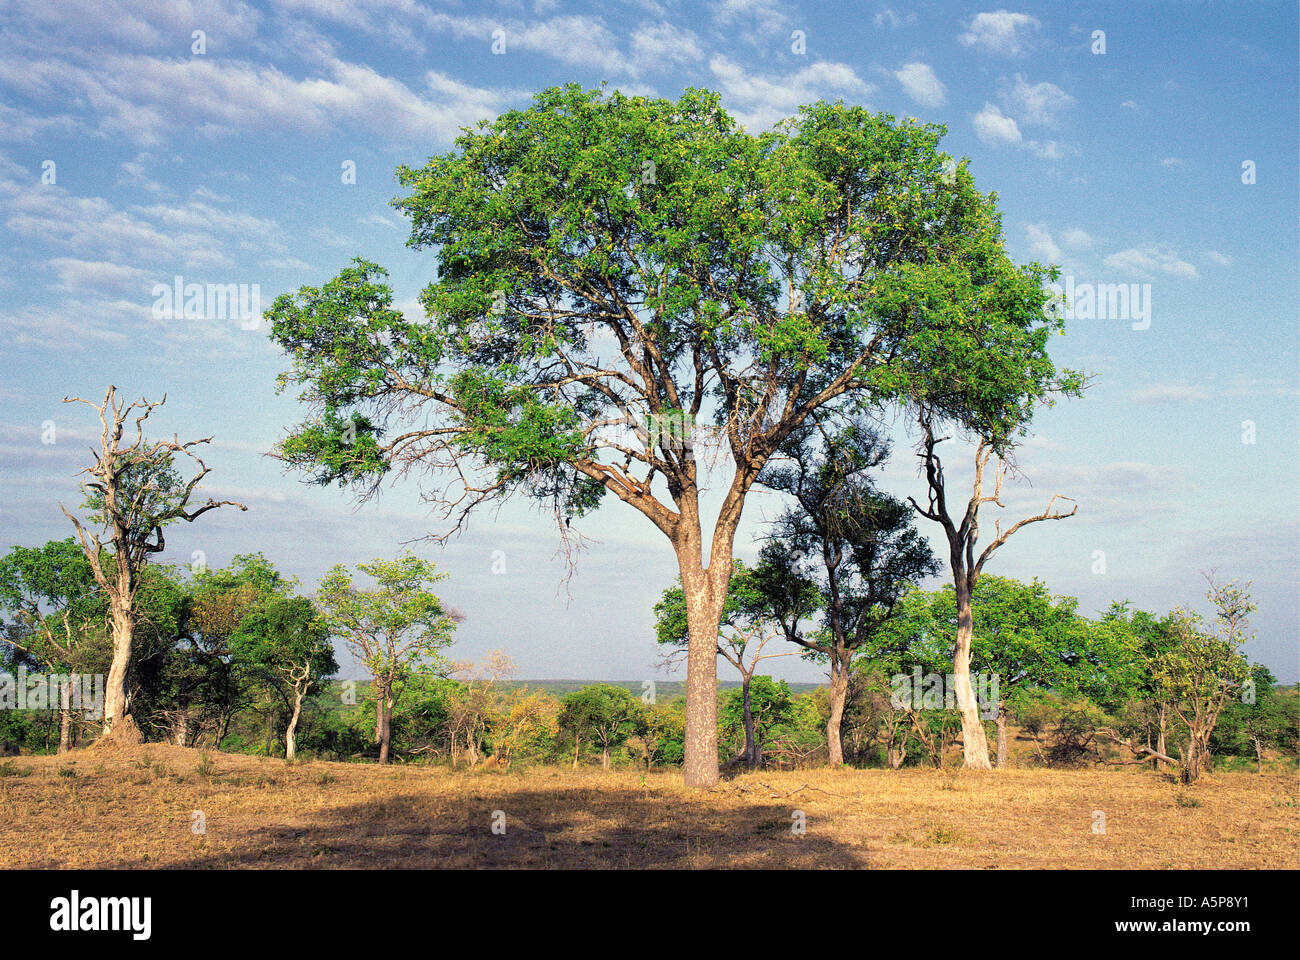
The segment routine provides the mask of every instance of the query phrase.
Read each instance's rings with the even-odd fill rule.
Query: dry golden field
[[[452,772],[441,768],[282,761],[151,744],[116,752],[78,751],[66,757],[17,757],[0,762],[0,868],[127,868],[594,867],[633,868],[804,867],[875,868],[1294,868],[1300,865],[1300,811],[1295,774],[1220,773],[1188,789],[1147,770],[1066,771],[1018,769],[983,775],[925,770],[807,771],[744,773],[705,793],[684,789],[679,773],[542,768],[501,772]],[[492,833],[494,811],[504,812],[505,834]],[[803,836],[791,830],[798,811],[807,819]]]

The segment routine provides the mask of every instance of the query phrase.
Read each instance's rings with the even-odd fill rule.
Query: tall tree
[[[375,743],[379,746],[379,764],[388,763],[391,738],[391,721],[404,678],[413,670],[445,672],[450,665],[440,652],[450,644],[460,615],[448,610],[428,588],[448,575],[436,572],[433,564],[409,554],[390,560],[379,559],[356,567],[375,582],[373,588],[358,587],[343,563],[333,566],[322,579],[316,599],[332,635],[342,638],[371,676],[376,709]]]
[[[274,337],[294,362],[280,384],[298,383],[311,414],[282,443],[280,456],[321,483],[353,484],[365,496],[391,472],[433,472],[451,479],[428,492],[445,510],[445,536],[460,528],[473,506],[519,491],[551,505],[564,536],[570,520],[596,508],[607,492],[638,509],[669,540],[677,560],[689,616],[685,781],[695,787],[717,782],[717,628],[726,600],[735,534],[747,496],[772,453],[807,417],[828,406],[878,406],[925,390],[932,405],[964,424],[989,403],[988,373],[1000,376],[998,395],[1053,372],[1039,330],[1061,323],[1044,315],[1046,273],[1036,265],[1017,267],[1005,256],[994,197],[977,192],[964,163],[954,171],[937,147],[944,129],[820,101],[761,136],[740,129],[711,92],[690,89],[676,102],[568,86],[543,91],[529,109],[509,112],[460,136],[453,151],[397,173],[408,194],[394,202],[411,220],[409,247],[438,250],[438,275],[419,298],[430,320],[414,322],[395,310],[384,270],[360,259],[326,284],[279,297],[268,314]],[[716,515],[703,515],[700,490],[717,482],[724,493]],[[718,446],[716,482],[696,447]]]
[[[953,657],[953,674],[957,705],[961,717],[964,765],[973,769],[991,769],[986,735],[970,679],[973,629],[972,596],[986,562],[1014,534],[1028,524],[1071,517],[1077,512],[1077,505],[1065,514],[1055,508],[1060,495],[1054,495],[1042,513],[1020,520],[1003,530],[997,520],[993,539],[977,555],[976,550],[980,535],[980,511],[987,503],[1002,507],[1002,489],[1014,443],[1014,435],[1025,429],[1034,403],[1043,399],[1049,402],[1054,394],[1075,395],[1082,390],[1082,378],[1069,372],[1059,379],[1054,372],[1031,373],[1029,385],[1018,379],[1023,374],[1015,369],[1009,391],[999,377],[990,378],[1005,398],[985,415],[983,425],[975,430],[977,438],[971,496],[956,520],[948,505],[943,465],[936,447],[945,439],[934,435],[942,417],[934,408],[922,403],[917,407],[922,436],[918,453],[923,465],[928,487],[928,502],[926,508],[909,498],[917,513],[941,525],[949,546],[949,564],[954,586],[957,617]],[[993,464],[992,493],[987,492],[985,484],[990,460]]]
[[[164,527],[178,520],[192,522],[207,511],[228,505],[248,508],[233,501],[208,501],[194,508],[189,505],[197,487],[210,470],[193,450],[212,438],[183,442],[175,435],[172,440],[146,441],[143,425],[156,408],[166,403],[166,397],[155,403],[142,399],[128,404],[117,398],[115,386],[110,385],[101,404],[75,397],[63,401],[83,403],[96,410],[102,429],[94,464],[84,469],[87,524],[60,505],[65,515],[72,521],[97,584],[107,594],[112,621],[113,656],[105,686],[104,737],[139,742],[140,732],[129,714],[127,678],[132,656],[132,642],[140,616],[135,603],[144,570],[151,558],[165,550]],[[196,463],[198,472],[185,482],[173,466],[178,454]],[[113,563],[105,555],[105,545],[109,546]],[[133,421],[134,437],[130,437],[129,421]]]
[[[909,506],[877,490],[868,473],[888,459],[888,445],[872,431],[854,423],[833,435],[819,422],[793,433],[781,450],[790,458],[790,466],[773,460],[759,481],[793,498],[796,505],[774,522],[770,541],[762,551],[759,589],[767,596],[772,613],[781,624],[786,638],[829,666],[830,694],[827,739],[830,766],[837,767],[845,762],[841,729],[854,657],[889,618],[907,586],[939,570],[928,545],[912,526]],[[801,597],[818,596],[821,620],[810,632],[802,622],[811,611]]]

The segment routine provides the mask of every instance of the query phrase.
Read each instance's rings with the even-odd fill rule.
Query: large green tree
[[[1059,379],[1046,351],[1046,270],[1015,264],[1005,255],[995,197],[978,192],[964,163],[954,167],[938,148],[944,130],[838,103],[816,102],[765,134],[747,133],[722,109],[717,94],[690,88],[676,102],[568,86],[540,92],[528,109],[508,112],[457,137],[454,150],[397,172],[407,194],[394,202],[411,220],[410,247],[437,251],[437,277],[420,296],[428,320],[411,319],[396,311],[383,269],[359,260],[327,283],[278,298],[269,313],[274,337],[293,361],[280,383],[300,385],[311,413],[282,441],[281,457],[322,483],[341,482],[369,494],[391,473],[437,473],[453,482],[429,493],[446,507],[444,536],[459,528],[473,506],[519,491],[550,504],[561,529],[611,494],[642,512],[672,544],[690,616],[684,779],[696,787],[717,782],[717,627],[727,596],[734,539],[748,493],[778,446],[811,415],[830,406],[873,407],[920,398],[938,415],[964,425],[1006,420]],[[700,492],[706,484],[723,492],[715,515],[703,515]],[[721,446],[714,478],[696,451],[702,443]]]

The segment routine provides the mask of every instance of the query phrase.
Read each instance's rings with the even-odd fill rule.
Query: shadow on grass
[[[750,868],[868,868],[865,852],[836,840],[832,823],[809,816],[802,836],[791,831],[800,807],[797,799],[768,801],[718,790],[697,798],[587,789],[526,790],[505,788],[497,792],[485,782],[463,797],[451,798],[406,792],[376,800],[314,810],[279,826],[224,826],[218,817],[209,821],[207,838],[196,837],[193,850],[183,857],[122,860],[111,865],[113,869],[336,868],[562,868],[671,869]],[[504,815],[505,834],[492,832]]]

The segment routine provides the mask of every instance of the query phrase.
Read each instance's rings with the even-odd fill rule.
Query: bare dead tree
[[[231,504],[246,512],[247,507],[234,501],[207,501],[191,510],[190,502],[200,481],[211,471],[192,448],[211,442],[211,437],[182,443],[176,434],[171,440],[146,441],[143,424],[156,408],[166,403],[166,396],[156,403],[141,399],[128,404],[116,396],[116,386],[110,385],[101,404],[76,397],[63,399],[65,403],[82,403],[96,410],[102,427],[99,450],[92,449],[94,464],[81,471],[89,477],[82,484],[90,517],[100,530],[90,529],[60,502],[60,508],[73,523],[97,584],[108,598],[111,616],[113,656],[105,688],[103,736],[138,742],[142,736],[129,714],[127,676],[131,661],[133,637],[139,620],[135,599],[151,557],[165,550],[164,527],[175,520],[193,521],[210,510]],[[178,453],[194,461],[198,472],[184,485],[171,466]],[[128,420],[134,423],[134,438],[129,437]]]
[[[943,466],[935,447],[948,438],[935,438],[931,413],[923,406],[918,417],[923,434],[918,453],[924,468],[929,490],[927,507],[922,507],[912,498],[908,498],[917,513],[942,525],[949,545],[951,570],[956,594],[957,626],[953,658],[957,704],[961,715],[965,767],[977,769],[991,769],[987,740],[970,679],[971,644],[973,629],[971,600],[975,585],[987,561],[1012,535],[1026,525],[1040,521],[1065,519],[1077,513],[1077,505],[1066,514],[1054,509],[1059,499],[1071,499],[1054,494],[1043,512],[1016,522],[1004,531],[1000,521],[995,521],[995,537],[977,556],[976,549],[980,531],[979,514],[982,506],[989,503],[1005,509],[1000,497],[1009,462],[986,437],[977,442],[972,493],[959,522],[954,522],[947,503]],[[992,494],[985,494],[985,475],[990,461],[994,461]]]

